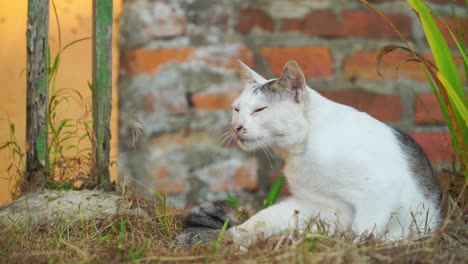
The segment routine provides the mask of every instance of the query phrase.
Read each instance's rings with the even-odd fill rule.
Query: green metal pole
[[[112,24],[113,4],[112,0],[93,0],[93,108],[94,130],[96,142],[95,143],[95,159],[97,167],[98,179],[99,187],[105,190],[111,190],[112,188],[110,181],[109,166],[110,138],[111,138],[110,123],[112,96]]]
[[[37,186],[44,184],[47,178],[47,167],[48,163],[47,150],[47,137],[48,85],[48,42],[49,20],[49,0],[28,0],[27,37],[27,93],[26,130],[27,144],[26,167],[26,182],[31,183]]]

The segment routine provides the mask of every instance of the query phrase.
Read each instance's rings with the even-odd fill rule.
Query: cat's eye
[[[239,108],[238,107],[234,107],[234,111],[239,112]]]
[[[266,109],[268,107],[260,107],[262,108],[258,108],[253,111],[253,113],[261,112],[262,111]]]

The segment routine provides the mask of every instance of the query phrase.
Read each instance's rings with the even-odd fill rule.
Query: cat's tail
[[[221,230],[227,221],[227,228],[228,228],[238,225],[248,219],[250,213],[246,210],[241,208],[236,208],[232,206],[226,201],[217,201],[213,202],[206,202],[198,206],[191,208],[188,213],[183,222],[183,232],[175,239],[179,245],[190,247],[201,241],[207,241],[214,240]]]

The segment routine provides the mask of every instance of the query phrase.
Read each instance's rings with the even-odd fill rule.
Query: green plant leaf
[[[284,177],[284,175],[282,174],[275,180],[269,190],[265,199],[263,203],[264,207],[267,207],[275,203],[278,197],[280,192],[283,185]]]
[[[233,207],[237,209],[240,206],[238,200],[228,192],[226,192],[226,199],[229,204]]]
[[[448,94],[456,109],[460,114],[464,122],[465,127],[468,126],[468,109],[466,105],[466,99],[465,102],[455,93],[455,89],[451,86],[450,82],[444,77],[444,75],[439,72],[438,71],[437,75],[439,79],[446,88]]]
[[[462,84],[457,67],[452,56],[452,54],[446,42],[435,21],[429,11],[430,7],[423,1],[419,0],[408,0],[409,3],[418,16],[426,36],[427,40],[432,52],[438,69],[449,81],[452,87],[454,87],[459,95],[463,93]]]
[[[226,230],[229,225],[230,219],[228,218],[227,217],[220,232],[218,236],[215,244],[213,248],[212,252],[215,253],[218,251],[219,247],[221,244]]]

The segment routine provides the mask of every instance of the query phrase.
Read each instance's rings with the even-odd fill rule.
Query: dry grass
[[[356,239],[350,235],[336,234],[329,236],[316,235],[308,238],[297,236],[292,241],[285,236],[278,236],[257,244],[247,252],[240,252],[229,239],[225,239],[217,251],[214,251],[215,239],[212,243],[199,244],[192,248],[184,248],[177,245],[174,238],[181,231],[180,222],[184,214],[183,210],[167,208],[162,204],[148,205],[136,200],[135,205],[142,206],[150,213],[151,217],[123,216],[113,216],[106,219],[82,220],[70,223],[63,219],[34,226],[21,227],[11,225],[7,226],[0,224],[0,263],[137,263],[160,262],[195,263],[218,262],[224,263],[249,261],[257,263],[405,263],[459,263],[468,262],[468,217],[454,201],[448,208],[450,215],[442,228],[437,232],[427,237],[415,241],[403,243],[381,243],[370,237],[362,237],[360,241],[353,243]]]

